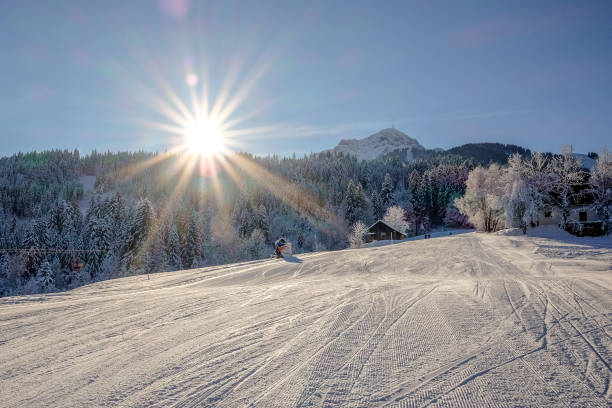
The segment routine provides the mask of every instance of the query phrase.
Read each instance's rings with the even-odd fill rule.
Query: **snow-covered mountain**
[[[360,159],[365,160],[370,160],[375,159],[385,154],[398,150],[406,149],[407,153],[407,159],[411,161],[414,150],[424,150],[424,147],[415,139],[394,128],[388,128],[380,131],[363,139],[343,139],[333,150],[336,152],[340,152],[354,155]]]

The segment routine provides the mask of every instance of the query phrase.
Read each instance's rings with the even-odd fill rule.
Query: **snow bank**
[[[376,241],[368,243],[362,245],[362,248],[379,247],[393,244],[397,244],[403,242],[420,240],[425,239],[425,235],[419,235],[412,237],[406,238],[403,240],[384,240]],[[450,229],[446,230],[440,231],[435,231],[430,233],[430,238],[437,238],[450,236],[468,233],[476,231],[473,229]]]
[[[501,230],[494,233],[495,235],[506,236],[520,236],[524,235],[522,230],[519,228],[509,228],[507,229]]]

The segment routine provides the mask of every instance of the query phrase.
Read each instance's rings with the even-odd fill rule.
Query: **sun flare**
[[[212,119],[200,119],[188,124],[185,129],[185,144],[189,152],[196,155],[203,156],[218,155],[223,150],[224,144],[224,139],[223,132],[219,123]]]

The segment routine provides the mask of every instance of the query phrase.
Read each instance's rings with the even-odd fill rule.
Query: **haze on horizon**
[[[3,2],[0,18],[3,62],[0,66],[0,120],[3,141],[0,154],[58,148],[89,150],[161,150],[175,143],[176,136],[148,123],[172,122],[158,105],[180,101],[191,109],[192,94],[207,95],[210,104],[234,101],[228,120],[234,122],[241,149],[255,153],[305,153],[332,148],[341,138],[363,138],[392,124],[430,149],[483,141],[510,143],[541,151],[559,151],[560,145],[573,144],[578,152],[597,151],[609,145],[612,116],[612,8],[611,2],[537,1],[519,5],[515,2],[387,2],[383,5],[365,2],[252,2],[200,2],[185,0],[121,2]]]

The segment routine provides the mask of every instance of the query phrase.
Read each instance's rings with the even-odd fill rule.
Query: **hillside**
[[[382,217],[390,205],[412,206],[419,217],[430,217],[432,224],[439,224],[453,198],[462,194],[470,165],[463,163],[442,163],[435,160],[406,165],[402,162],[391,164],[382,160],[360,161],[351,156],[330,152],[295,158],[265,157],[237,154],[226,157],[213,175],[202,173],[190,155],[139,152],[97,153],[81,156],[78,151],[45,151],[0,158],[0,248],[17,251],[0,253],[0,296],[63,290],[94,281],[140,273],[179,270],[188,267],[202,267],[264,258],[270,255],[272,243],[282,236],[289,238],[298,253],[346,248],[349,228],[358,218],[369,224]],[[85,266],[76,273],[72,267],[79,257]]]
[[[565,236],[547,236],[541,232],[539,236],[519,237],[470,233],[368,249],[313,253],[285,260],[269,260],[177,272],[131,277],[96,283],[63,293],[0,299],[0,407],[92,406],[256,406],[275,407],[298,406],[534,406],[543,407],[574,406],[607,407],[612,401],[610,388],[612,349],[609,317],[612,312],[611,249],[609,239],[578,239]]]

